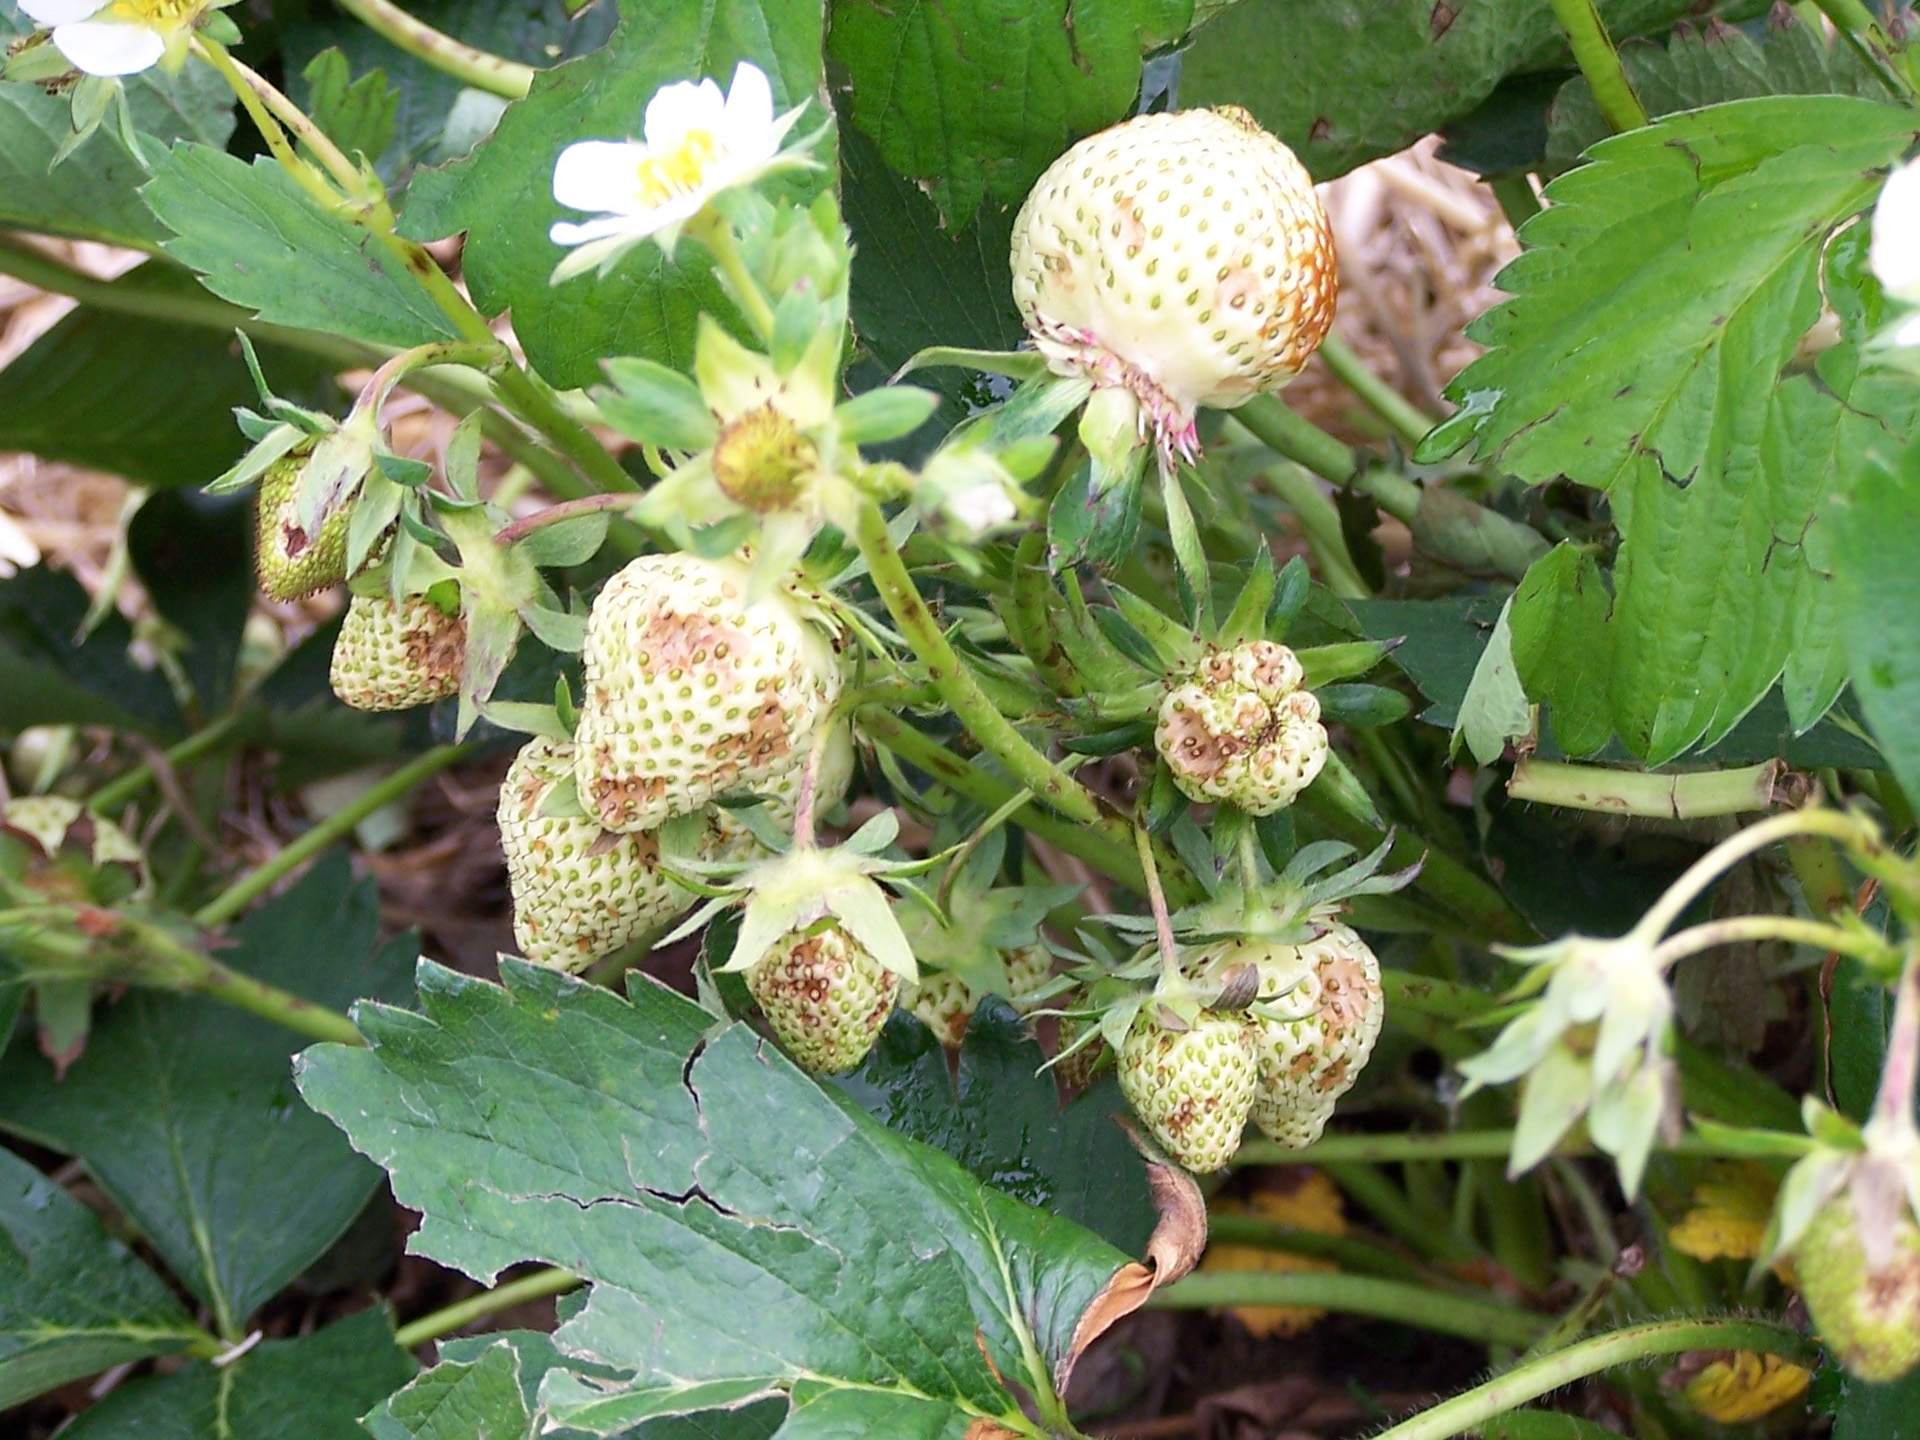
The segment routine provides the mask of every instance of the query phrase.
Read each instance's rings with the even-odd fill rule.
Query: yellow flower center
[[[702,184],[708,169],[720,155],[720,144],[709,130],[689,130],[674,150],[648,157],[636,166],[635,191],[644,205],[654,207],[698,189]],[[141,0],[141,3],[180,3],[180,0]]]
[[[135,24],[151,29],[173,29],[191,25],[205,6],[206,0],[114,0],[107,8],[107,16],[116,21]]]

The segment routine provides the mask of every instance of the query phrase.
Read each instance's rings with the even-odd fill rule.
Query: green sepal
[[[1121,753],[1151,743],[1154,731],[1152,722],[1137,720],[1103,730],[1067,737],[1061,741],[1062,748],[1073,754],[1102,757]]]
[[[929,368],[960,368],[1000,375],[1022,381],[1036,381],[1048,374],[1047,359],[1035,351],[992,351],[943,346],[923,348],[911,357],[894,376],[896,380],[917,370]]]
[[[1279,571],[1267,615],[1266,637],[1279,643],[1285,641],[1293,622],[1309,599],[1312,587],[1310,571],[1303,557],[1295,556]]]
[[[1107,572],[1119,568],[1134,551],[1139,532],[1144,486],[1140,471],[1097,497],[1092,488],[1092,466],[1077,466],[1057,493],[1048,511],[1049,566],[1057,573],[1083,561]]]
[[[1204,645],[1193,632],[1143,599],[1117,585],[1109,584],[1108,590],[1118,612],[1149,646],[1160,670],[1166,673],[1185,673],[1198,663],[1204,652]],[[1109,635],[1113,634],[1113,627],[1109,624]]]
[[[1397,690],[1382,686],[1362,683],[1332,685],[1316,692],[1323,721],[1359,728],[1372,728],[1396,723],[1410,715],[1412,707],[1406,696]]]
[[[1226,649],[1265,637],[1269,610],[1276,593],[1277,577],[1270,551],[1262,546],[1250,568],[1240,594],[1232,610],[1221,624],[1215,638],[1215,642]]]
[[[832,416],[843,441],[857,445],[882,443],[902,438],[917,429],[930,418],[941,402],[941,396],[932,391],[906,386],[887,386],[865,392],[836,407]]]
[[[629,438],[664,449],[697,453],[714,445],[718,433],[715,419],[693,379],[649,359],[625,357],[607,361],[604,368],[613,387],[597,389],[595,397],[606,420]]]
[[[1163,760],[1156,760],[1147,794],[1146,825],[1152,835],[1165,835],[1185,815],[1190,804],[1188,797],[1178,788],[1168,767]]]
[[[1312,647],[1294,652],[1303,670],[1303,687],[1315,690],[1341,680],[1370,672],[1399,642],[1370,640]]]

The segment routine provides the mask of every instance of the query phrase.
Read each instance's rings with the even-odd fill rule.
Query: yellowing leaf
[[[1308,1169],[1291,1188],[1258,1191],[1247,1202],[1232,1198],[1216,1198],[1209,1207],[1215,1215],[1242,1215],[1332,1236],[1344,1235],[1346,1228],[1340,1192],[1322,1172]],[[1199,1268],[1203,1271],[1331,1272],[1339,1269],[1335,1263],[1262,1246],[1217,1244],[1209,1246]],[[1302,1306],[1233,1307],[1230,1311],[1256,1338],[1291,1337],[1304,1332],[1325,1315],[1325,1310]]]
[[[1773,1177],[1757,1165],[1727,1168],[1694,1189],[1690,1211],[1669,1231],[1669,1243],[1682,1253],[1700,1260],[1732,1259],[1741,1260],[1757,1258],[1772,1210],[1777,1185]]]
[[[1799,1398],[1809,1388],[1810,1372],[1771,1354],[1764,1356],[1751,1351],[1738,1351],[1729,1358],[1712,1362],[1685,1387],[1684,1396],[1698,1411],[1716,1421],[1731,1424],[1757,1419]]]

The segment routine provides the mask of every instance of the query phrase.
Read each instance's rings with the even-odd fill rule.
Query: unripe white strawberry
[[[1903,1205],[1892,1224],[1887,1258],[1877,1269],[1868,1265],[1852,1193],[1844,1191],[1825,1203],[1793,1246],[1795,1269],[1804,1301],[1821,1340],[1851,1374],[1872,1384],[1891,1384],[1920,1365],[1920,1229]]]
[[[729,791],[766,789],[768,781],[797,771],[814,736],[839,694],[840,679],[831,643],[798,602],[781,591],[747,604],[749,569],[739,561],[673,553],[635,559],[609,582],[591,608],[584,649],[585,691],[576,732],[576,774],[582,801],[606,828],[622,831],[653,829],[673,814],[690,813]]]
[[[1135,1020],[1117,1057],[1119,1086],[1134,1111],[1170,1156],[1196,1174],[1224,1169],[1236,1153],[1254,1101],[1258,1073],[1252,1029],[1244,1015],[1202,1012],[1185,1031],[1175,1031],[1162,1024],[1150,1002]]]
[[[465,660],[465,626],[459,615],[449,616],[424,596],[411,596],[398,608],[384,595],[353,595],[331,656],[330,687],[347,706],[365,711],[395,711],[432,703],[458,693]]]
[[[1154,742],[1180,791],[1198,802],[1227,801],[1254,815],[1268,815],[1286,807],[1319,773],[1327,760],[1328,740],[1315,696],[1302,687],[1303,673],[1296,657],[1288,647],[1264,639],[1210,652],[1188,680],[1171,688],[1161,703]]]
[[[766,955],[745,972],[746,984],[776,1036],[798,1064],[813,1074],[835,1074],[856,1066],[871,1049],[895,1003],[900,977],[884,967],[836,921],[816,929],[790,932],[772,945]]]
[[[1195,453],[1194,408],[1232,408],[1293,378],[1325,337],[1333,316],[1337,284],[1332,232],[1310,177],[1289,149],[1237,107],[1139,116],[1083,140],[1059,157],[1037,181],[1013,225],[1011,263],[1015,300],[1037,347],[1056,371],[1131,392],[1164,453]]]
[[[256,570],[260,590],[272,599],[287,601],[303,598],[344,579],[350,510],[343,506],[323,520],[317,534],[310,534],[298,519],[298,490],[313,446],[308,442],[272,463],[261,475],[256,494]]]
[[[960,1049],[982,997],[953,972],[923,972],[918,980],[902,984],[898,1002],[920,1019],[946,1049]],[[1002,953],[1009,990],[1008,1002],[1016,1013],[1025,1015],[1038,1005],[1029,997],[1051,978],[1052,955],[1043,944],[1033,944]]]
[[[1072,1090],[1084,1089],[1093,1082],[1111,1056],[1111,1049],[1097,1033],[1091,1040],[1075,1049],[1076,1042],[1084,1035],[1089,1022],[1067,1015],[1058,1024],[1056,1053],[1066,1057],[1056,1061],[1051,1068],[1062,1084]]]
[[[1243,939],[1218,942],[1195,957],[1196,966],[1217,974],[1239,964],[1252,964],[1260,975],[1259,1004],[1252,1017],[1259,1069],[1259,1079],[1251,1119],[1270,1140],[1297,1148],[1317,1141],[1339,1098],[1350,1089],[1370,1058],[1385,1017],[1377,957],[1352,929],[1336,922],[1315,940],[1297,946]]]
[[[552,792],[573,782],[573,745],[537,736],[521,749],[502,780],[496,813],[513,901],[514,935],[521,954],[537,964],[575,972],[684,913],[698,898],[662,870],[656,837],[647,833],[618,834],[604,830],[587,816],[543,814]]]

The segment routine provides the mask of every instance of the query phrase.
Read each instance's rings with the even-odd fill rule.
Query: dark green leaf
[[[1847,960],[1837,970],[1828,1000],[1829,1022],[1822,1032],[1830,1030],[1826,1073],[1838,1110],[1861,1124],[1868,1119],[1879,1082],[1892,1016],[1891,998],[1885,985],[1857,964]]]
[[[1899,1381],[1884,1385],[1874,1385],[1843,1374],[1834,1415],[1832,1440],[1920,1440],[1920,1371],[1914,1371]]]
[[[529,1420],[528,1398],[522,1393],[519,1356],[511,1343],[494,1343],[470,1364],[445,1360],[385,1400],[363,1423],[376,1440],[467,1440],[473,1436],[489,1440],[517,1440],[528,1432]]]
[[[1144,484],[1139,470],[1097,498],[1090,493],[1091,468],[1081,464],[1056,494],[1048,512],[1049,562],[1056,572],[1084,561],[1101,569],[1115,570],[1131,556],[1139,534]]]
[[[315,56],[300,72],[309,85],[307,109],[313,120],[344,153],[372,160],[383,155],[395,136],[399,92],[390,86],[383,71],[376,67],[353,80],[349,61],[339,48],[330,48]]]
[[[70,1440],[318,1440],[367,1440],[358,1419],[415,1372],[412,1360],[394,1344],[390,1323],[383,1309],[375,1306],[297,1340],[266,1340],[221,1370],[199,1361],[165,1378],[136,1379],[120,1387],[61,1432]]]
[[[1824,480],[1886,431],[1881,420],[1846,396],[1845,354],[1822,357],[1822,385],[1782,376],[1820,306],[1821,237],[1871,198],[1881,166],[1920,134],[1910,113],[1843,96],[1745,100],[1681,115],[1605,142],[1590,163],[1555,182],[1550,209],[1525,228],[1526,250],[1500,280],[1517,297],[1476,322],[1475,336],[1495,347],[1456,379],[1449,392],[1477,415],[1479,453],[1533,484],[1566,478],[1609,491],[1624,542],[1613,578],[1613,662],[1608,686],[1612,725],[1632,753],[1656,764],[1724,735],[1783,673],[1797,724],[1809,726],[1835,697],[1827,587],[1811,564]]]
[[[174,236],[163,245],[169,254],[205,277],[207,289],[255,312],[264,321],[392,346],[412,346],[453,337],[452,325],[403,262],[346,219],[322,212],[278,163],[264,156],[251,164],[204,145],[177,144],[140,194]]]
[[[1389,658],[1411,679],[1431,704],[1418,718],[1431,724],[1451,728],[1486,643],[1499,616],[1502,601],[1495,595],[1427,601],[1352,601],[1347,605],[1369,639],[1401,641]]]
[[[185,639],[182,663],[206,717],[223,711],[230,690],[243,629],[255,598],[252,570],[252,505],[246,497],[212,497],[170,490],[147,499],[129,527],[128,544],[133,566],[161,615]]]
[[[247,446],[232,417],[233,407],[258,403],[254,387],[231,331],[83,305],[64,318],[0,372],[0,447],[118,474],[138,484],[166,487],[206,484],[242,456]],[[327,362],[311,355],[265,343],[255,345],[269,381],[280,395],[298,403],[325,410],[338,395]],[[158,261],[140,266],[111,284],[135,305],[208,298],[191,275]]]
[[[1782,8],[1768,21],[1763,38],[1714,20],[1701,29],[1680,27],[1664,42],[1636,41],[1620,47],[1621,59],[1635,93],[1651,116],[1658,117],[1728,101],[1767,95],[1844,94],[1878,101],[1888,98],[1886,86],[1842,37],[1829,41]],[[1545,163],[1550,173],[1568,169],[1589,147],[1610,134],[1583,76],[1568,81],[1551,105]]]
[[[1039,1071],[1046,1059],[1019,1017],[998,998],[983,999],[967,1031],[956,1077],[949,1069],[944,1050],[923,1024],[897,1012],[865,1064],[835,1083],[890,1128],[943,1150],[983,1180],[1030,1204],[1073,1219],[1131,1254],[1140,1252],[1155,1219],[1139,1159],[1115,1119],[1128,1113],[1114,1082],[1106,1080],[1062,1110],[1052,1075]]]
[[[503,988],[423,962],[417,975],[424,1015],[362,1005],[356,1017],[372,1049],[316,1046],[298,1063],[303,1094],[388,1167],[399,1202],[423,1213],[412,1249],[483,1279],[525,1258],[563,1264],[594,1282],[589,1300],[556,1332],[559,1345],[635,1372],[629,1388],[601,1392],[556,1372],[542,1386],[548,1413],[561,1423],[615,1432],[653,1414],[691,1413],[791,1389],[796,1415],[845,1397],[877,1396],[894,1409],[891,1434],[958,1432],[968,1415],[1007,1415],[1015,1405],[989,1365],[1051,1391],[1083,1311],[1126,1258],[1082,1229],[988,1190],[945,1155],[895,1134],[824,1092],[744,1025],[723,1023],[651,981],[637,980],[633,1000],[507,958]]]
[[[86,1053],[57,1083],[48,1064],[24,1045],[0,1059],[0,1126],[85,1160],[93,1176],[139,1227],[184,1285],[234,1327],[329,1247],[359,1211],[378,1182],[378,1171],[357,1158],[327,1123],[304,1108],[294,1092],[288,1059],[300,1038],[258,1017],[209,999],[135,990],[98,1014]],[[235,926],[236,945],[220,954],[228,966],[338,1008],[365,994],[399,999],[416,944],[409,936],[375,949],[377,898],[372,882],[353,883],[345,854],[336,852],[316,865],[300,883]]]
[[[1427,0],[1243,0],[1200,30],[1183,58],[1179,92],[1181,106],[1240,104],[1297,151],[1317,179],[1327,180],[1367,160],[1397,151],[1444,123],[1471,113],[1506,74],[1564,61],[1564,49],[1548,0],[1481,0],[1469,4]],[[1599,9],[1616,40],[1658,28],[1690,8],[1681,0],[1600,0]]]
[[[551,199],[552,172],[561,149],[578,139],[622,139],[639,133],[644,105],[662,84],[703,75],[727,85],[739,60],[751,60],[768,73],[778,106],[789,107],[818,94],[823,0],[722,0],[696,7],[669,0],[622,0],[620,25],[604,48],[539,76],[529,97],[510,107],[491,136],[468,159],[416,177],[402,221],[406,233],[423,240],[467,231],[463,270],[477,304],[489,315],[511,308],[516,332],[536,369],[558,386],[585,386],[599,381],[601,357],[636,354],[682,370],[691,364],[694,319],[703,310],[721,317],[734,314],[703,256],[691,241],[679,264],[665,261],[656,246],[638,246],[606,277],[583,276],[553,287],[548,279],[565,252],[547,238],[553,221],[580,218]]]
[[[166,234],[136,193],[146,171],[122,146],[112,124],[106,124],[58,166],[49,168],[58,148],[71,132],[71,112],[67,96],[52,97],[33,84],[0,81],[0,226],[148,248]],[[154,140],[156,155],[169,141],[186,138],[223,146],[233,129],[233,96],[223,80],[207,65],[193,60],[173,79],[156,68],[124,81],[137,132]],[[0,44],[35,27],[10,0],[0,0]]]
[[[1125,118],[1140,87],[1141,61],[1149,51],[1178,41],[1191,21],[1192,0],[1046,0],[1010,8],[980,0],[953,0],[939,7],[885,5],[873,0],[833,0],[827,53],[852,82],[852,122],[875,142],[891,170],[924,183],[946,225],[967,224],[985,196],[1003,205],[1019,203],[1043,169],[1075,140]]]
[[[1912,446],[1897,461],[1878,456],[1861,470],[1833,515],[1834,580],[1854,688],[1869,725],[1907,797],[1920,797],[1920,629],[1913,623],[1920,612],[1920,492],[1920,446]]]
[[[398,48],[351,16],[328,7],[313,7],[308,17],[286,26],[280,38],[289,73],[300,73],[325,48],[338,48],[355,75],[381,70],[397,91],[392,141],[370,157],[388,181],[404,181],[415,166],[435,163],[464,154],[473,141],[464,112],[497,115],[501,100],[464,87],[459,79]],[[603,43],[612,26],[614,6],[604,0],[573,21],[558,0],[410,0],[407,11],[440,32],[486,52],[541,67],[585,53]]]
[[[918,186],[887,168],[871,139],[844,125],[841,134],[842,205],[855,247],[850,286],[851,316],[861,352],[850,377],[857,389],[883,382],[922,349],[937,345],[996,351],[1012,350],[1025,333],[1012,299],[1009,260],[1012,209],[991,204],[982,206],[963,228],[943,230],[936,206]],[[952,367],[937,367],[916,374],[916,381],[935,385],[950,397],[938,418],[948,426],[1012,393],[1011,381]]]
[[[180,729],[179,709],[162,675],[134,666],[128,655],[132,629],[118,611],[111,611],[82,643],[75,640],[88,611],[88,595],[70,574],[40,566],[0,580],[0,663],[7,679],[0,686],[0,729],[12,732],[42,724],[105,724],[165,736]]]
[[[8,1151],[0,1150],[0,1410],[65,1383],[140,1357],[179,1350],[197,1333],[189,1317],[157,1276],[103,1229],[95,1215],[52,1180]]]

